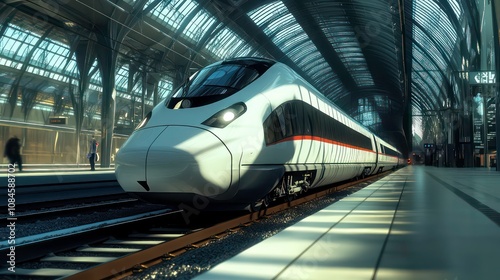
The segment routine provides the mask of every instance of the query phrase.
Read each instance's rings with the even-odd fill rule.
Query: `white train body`
[[[287,66],[280,63],[262,59],[242,58],[215,63],[201,70],[189,83],[170,98],[155,107],[145,120],[120,149],[116,159],[116,177],[124,190],[148,201],[168,204],[175,207],[190,205],[202,210],[219,209],[242,209],[264,198],[289,195],[296,192],[394,168],[401,164],[401,154],[393,147],[347,116]],[[233,114],[234,118],[227,121],[223,119],[226,113]],[[246,79],[241,89],[231,87]]]

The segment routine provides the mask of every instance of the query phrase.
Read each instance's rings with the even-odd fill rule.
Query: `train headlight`
[[[137,130],[145,126],[151,117],[152,116],[152,112],[150,111],[144,119],[138,124],[134,130]]]
[[[220,128],[223,128],[233,121],[246,112],[246,104],[240,102],[218,112],[203,122],[202,124],[209,126]]]
[[[224,113],[223,117],[222,117],[225,122],[231,122],[236,116],[234,112],[233,111],[229,111]]]

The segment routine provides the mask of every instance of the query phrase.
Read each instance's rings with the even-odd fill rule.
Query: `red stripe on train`
[[[295,141],[306,140],[317,141],[336,145],[364,151],[375,153],[375,151],[361,147],[352,145],[345,143],[328,139],[316,136],[306,135],[300,135],[298,136],[293,136],[285,138],[279,141],[269,145],[268,146],[277,144],[290,141]]]

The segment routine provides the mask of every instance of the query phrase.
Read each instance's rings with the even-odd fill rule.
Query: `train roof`
[[[276,63],[276,61],[271,59],[255,57],[239,57],[237,58],[226,59],[222,61],[221,60],[221,64],[230,63],[234,63],[250,65],[255,64],[267,64],[269,67]]]
[[[258,70],[261,74],[271,67],[278,62],[276,61],[271,59],[255,57],[236,57],[238,58],[233,58],[222,60],[212,64],[206,66],[203,68],[206,68],[218,65],[231,64],[237,64],[246,66]]]

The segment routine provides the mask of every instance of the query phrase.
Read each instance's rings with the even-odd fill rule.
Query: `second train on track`
[[[404,162],[402,155],[398,150],[349,117],[289,67],[279,62],[258,58],[237,58],[214,63],[200,70],[184,85],[150,112],[120,149],[116,159],[116,178],[124,190],[147,201],[166,204],[177,208],[192,207],[198,210],[233,210],[247,208],[282,197],[290,197],[309,189],[372,174],[401,166]]]

